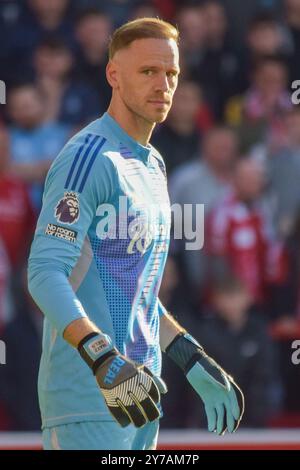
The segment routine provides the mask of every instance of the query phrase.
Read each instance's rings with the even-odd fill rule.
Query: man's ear
[[[106,68],[106,77],[108,82],[113,89],[118,89],[119,87],[117,73],[117,65],[114,61],[110,60],[108,61]]]

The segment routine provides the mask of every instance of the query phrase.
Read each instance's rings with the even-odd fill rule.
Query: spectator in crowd
[[[14,87],[10,91],[8,95],[8,114],[11,123],[9,127],[10,149],[11,158],[10,171],[14,176],[18,177],[30,187],[30,195],[32,203],[37,213],[40,209],[43,183],[48,170],[52,161],[57,155],[67,140],[70,132],[69,128],[61,124],[54,122],[45,123],[43,100],[42,96],[33,83],[25,83]]]
[[[154,1],[145,1],[140,4],[139,3],[133,11],[132,10],[132,15],[130,19],[134,20],[135,19],[139,18],[152,17],[160,17],[164,16],[165,19],[166,17],[167,16],[161,14],[158,8],[159,8],[159,1],[156,6]]]
[[[278,57],[266,57],[259,60],[255,67],[251,86],[242,97],[233,97],[228,103],[226,113],[227,122],[238,127],[239,132],[242,144],[242,151],[247,152],[251,146],[260,141],[267,139],[274,140],[274,135],[280,138],[282,131],[282,116],[292,105],[290,95],[287,90],[288,80],[288,71],[284,61]]]
[[[225,10],[223,4],[217,0],[205,0],[202,4],[202,13],[204,17],[206,27],[205,34],[205,48],[200,66],[196,67],[191,67],[190,72],[191,77],[199,83],[203,87],[205,96],[212,108],[215,117],[219,120],[223,117],[224,106],[229,97],[236,94],[241,90],[236,86],[238,71],[238,57],[229,35],[229,27]]]
[[[5,326],[12,314],[12,310],[10,296],[10,279],[11,267],[4,243],[0,234],[0,334],[2,339],[3,334]],[[0,409],[0,423],[2,414]]]
[[[289,58],[291,51],[291,44],[287,32],[282,25],[271,12],[260,12],[252,18],[247,29],[246,40],[246,47],[240,48],[239,63],[239,77],[240,85],[239,83],[240,92],[244,91],[250,86],[250,82],[252,75],[252,71],[257,61],[265,57],[278,56]]]
[[[160,289],[160,298],[168,310],[172,311],[172,315],[182,323],[187,330],[193,326],[194,319],[189,299],[187,299],[184,293],[184,288],[181,284],[180,274],[175,259],[169,255],[166,265],[162,282]]]
[[[250,56],[250,62],[255,63],[256,59],[266,56],[270,56],[283,55],[289,51],[289,42],[282,25],[272,14],[263,12],[258,14],[251,21],[247,33],[247,40],[248,52]]]
[[[106,109],[111,97],[111,89],[106,79],[105,71],[108,58],[107,55],[107,47],[112,27],[111,18],[101,11],[95,8],[81,11],[78,15],[75,31],[78,44],[78,52],[76,57],[76,61],[74,73],[74,77],[90,85],[93,89],[97,90],[102,109]]]
[[[32,309],[25,292],[25,285],[21,291],[19,285],[19,289],[12,288],[13,313],[6,323],[0,338],[5,342],[7,353],[7,361],[4,367],[0,367],[0,430],[19,431],[39,431],[41,425],[38,404],[37,387],[39,359],[41,352],[41,328],[39,328],[39,319],[40,313]],[[19,367],[26,360],[26,367]],[[5,412],[1,414],[1,406]]]
[[[16,58],[13,51],[15,44],[17,31],[21,24],[21,20],[23,16],[24,8],[24,3],[17,0],[2,0],[0,11],[0,42],[1,46],[0,51],[0,76],[3,81],[8,82],[14,78],[15,69],[19,65],[14,62]]]
[[[300,54],[300,0],[284,0],[285,12],[285,16],[286,26],[289,33],[292,45],[292,53],[290,59],[290,81],[298,80],[300,76],[299,54]]]
[[[96,119],[103,109],[101,105],[100,98],[95,89],[82,81],[71,80],[71,71],[73,63],[73,59],[71,51],[63,42],[59,37],[48,37],[39,44],[34,56],[34,60],[36,80],[36,84],[43,97],[44,119],[51,122],[60,122],[66,125],[78,127],[84,125],[91,120]]]
[[[271,311],[272,317],[275,321],[273,325],[274,331],[280,336],[296,337],[300,332],[300,204],[298,210],[294,215],[293,223],[287,235],[284,244],[283,261],[283,271],[282,282],[274,288],[272,299],[272,307]]]
[[[169,184],[171,200],[173,204],[178,203],[183,210],[184,204],[204,204],[205,215],[222,199],[229,190],[231,186],[233,165],[238,155],[238,143],[236,133],[229,128],[220,126],[212,129],[205,135],[200,153],[197,159],[192,162],[182,165],[172,173]],[[191,291],[195,296],[195,285],[198,288],[203,285],[206,277],[206,260],[204,250],[191,251],[185,250],[185,238],[181,241],[174,241],[173,249],[179,254],[183,265],[184,278],[187,279],[191,287]],[[192,214],[192,220],[188,220],[189,226],[195,227],[194,214]],[[197,296],[200,294],[197,289]]]
[[[38,338],[33,342],[28,330],[26,319],[20,318],[16,320],[18,310],[16,299],[22,296],[17,279],[24,265],[35,223],[35,218],[24,183],[9,173],[9,143],[8,134],[4,128],[0,128],[0,262],[0,337],[5,343],[8,354],[7,364],[0,368],[0,430],[28,429],[34,418],[32,411],[37,409],[37,395],[35,389],[36,373],[37,358],[30,355],[35,353],[35,345],[38,349]],[[23,361],[26,346],[27,350],[26,359],[28,365],[25,369],[17,366],[17,361]],[[16,409],[27,416],[27,421],[18,422]],[[22,306],[20,310],[20,316],[24,315],[25,303],[20,303]],[[34,429],[38,429],[39,417],[35,414],[37,418]],[[8,339],[13,337],[14,347]],[[21,345],[25,337],[27,345]]]
[[[168,21],[172,21],[176,15],[176,11],[178,8],[183,3],[179,0],[166,0],[162,3],[161,0],[150,0],[149,3],[154,5],[158,10],[159,11],[159,15],[157,16],[164,18]]]
[[[300,426],[300,410],[299,391],[300,371],[291,360],[291,345],[295,339],[300,338],[300,205],[294,218],[293,225],[285,242],[284,258],[285,276],[280,285],[273,286],[270,310],[273,321],[271,327],[272,337],[277,341],[280,354],[280,368],[284,386],[284,412],[281,417],[284,421],[286,426],[290,424],[296,426]]]
[[[219,0],[205,0],[202,2],[202,6],[207,25],[206,28],[206,39],[207,45],[214,48],[218,48],[223,45],[224,39],[228,30],[228,24],[227,19],[226,12],[222,4]]]
[[[294,106],[283,118],[285,128],[284,137],[279,148],[273,154],[269,154],[271,149],[266,146],[265,152],[267,156],[266,161],[269,176],[270,192],[273,198],[274,204],[275,227],[279,236],[284,237],[289,233],[294,221],[300,205],[300,192],[299,188],[300,174],[300,107]]]
[[[40,32],[39,39],[46,33],[60,33],[60,31],[64,34],[72,34],[72,23],[70,20],[69,15],[67,15],[70,0],[52,0],[50,3],[46,0],[27,0],[28,5],[36,24],[36,29]],[[31,28],[32,28],[33,24],[30,24]]]
[[[54,0],[49,2],[48,0],[26,0],[25,7],[12,26],[7,28],[6,34],[4,42],[10,44],[9,49],[9,64],[12,69],[10,75],[14,82],[21,76],[25,79],[30,79],[31,70],[30,68],[32,53],[42,39],[47,35],[60,35],[69,46],[74,46],[74,40],[72,18],[69,10],[70,4],[70,0]]]
[[[143,0],[100,0],[102,1],[94,4],[94,5],[98,5],[101,3],[101,7],[106,14],[113,20],[113,24],[114,28],[116,28],[122,25],[132,17],[132,13],[137,6],[143,3]]]
[[[177,428],[188,427],[191,414],[194,406],[200,406],[195,404],[197,397],[185,381],[180,380],[180,372],[173,362],[166,358],[163,364],[163,370],[162,375],[167,384],[168,388],[167,401],[162,397],[162,404],[164,412],[164,418],[161,423],[163,428]],[[179,272],[175,260],[169,256],[166,265],[160,289],[160,299],[168,310],[188,331],[190,327],[195,328],[195,322],[199,320],[194,316],[186,294],[185,288],[181,281]],[[185,404],[184,409],[181,403]]]
[[[15,177],[9,173],[10,156],[9,151],[9,139],[7,131],[3,128],[0,128],[0,220],[0,235],[9,259],[10,264],[15,273],[23,266],[28,253],[29,244],[31,243],[33,232],[35,225],[35,217],[33,209],[31,205],[27,189],[25,185],[19,178]]]
[[[281,17],[282,11],[282,0],[254,0],[247,2],[242,2],[239,0],[222,0],[227,12],[231,29],[234,39],[237,44],[243,43],[245,38],[245,33],[249,24],[253,18],[261,11],[268,12],[275,15],[277,19]]]
[[[266,288],[270,280],[275,281],[281,274],[276,270],[280,268],[276,264],[277,245],[272,228],[269,211],[262,199],[265,182],[265,176],[261,163],[249,158],[243,158],[237,162],[234,170],[233,187],[232,191],[224,197],[212,211],[207,220],[206,248],[210,256],[209,259],[210,279],[216,279],[232,273],[245,284],[256,304],[263,305],[266,300]]]
[[[9,261],[4,244],[3,243],[0,234],[0,337],[2,341],[2,339],[5,326],[11,314],[10,310],[9,293],[10,267]],[[2,385],[3,383],[1,379],[0,396],[0,431],[6,431],[10,430],[13,424],[13,419],[7,408],[2,392]],[[2,378],[1,369],[0,367],[0,379]]]
[[[191,70],[200,69],[201,67],[204,56],[206,44],[206,36],[207,26],[204,14],[200,6],[190,4],[192,5],[182,6],[177,13],[176,18],[176,23],[178,24],[178,28],[180,32],[180,45],[179,43],[181,62],[182,60],[181,67],[183,76],[188,75],[188,71]]]
[[[21,180],[9,172],[10,155],[9,150],[9,137],[7,132],[4,128],[0,128],[0,284],[0,337],[5,343],[8,357],[6,365],[0,368],[0,430],[38,430],[40,426],[40,421],[37,403],[36,380],[37,380],[38,360],[40,353],[40,339],[38,333],[30,319],[30,313],[24,300],[24,289],[21,284],[24,266],[35,225],[35,216],[29,198],[26,186]],[[26,369],[18,366],[26,357]]]
[[[178,86],[176,93],[174,97],[173,104],[166,123],[158,129],[152,140],[153,145],[164,155],[167,171],[170,172],[179,165],[193,159],[196,155],[198,151],[200,143],[201,131],[202,130],[198,124],[198,119],[205,128],[211,124],[211,117],[208,109],[203,101],[201,90],[195,82],[187,81],[181,81]]]
[[[250,427],[260,427],[267,426],[269,418],[279,409],[281,394],[281,385],[279,379],[279,371],[276,351],[268,334],[267,326],[261,315],[251,309],[252,299],[246,286],[240,281],[231,277],[221,280],[213,286],[210,316],[205,317],[198,322],[198,334],[199,342],[209,354],[213,354],[219,364],[233,376],[243,389],[246,403],[243,425]],[[194,411],[196,423],[197,418]]]

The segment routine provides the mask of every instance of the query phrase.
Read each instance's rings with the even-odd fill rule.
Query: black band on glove
[[[198,361],[204,351],[202,347],[198,344],[194,338],[185,332],[181,332],[176,336],[166,349],[166,354],[183,370],[185,374],[189,371],[196,361]]]
[[[77,348],[81,356],[88,365],[92,370],[95,375],[98,368],[105,362],[107,358],[118,353],[116,349],[112,346],[112,342],[108,335],[101,334],[98,332],[92,332],[83,338],[79,343]]]

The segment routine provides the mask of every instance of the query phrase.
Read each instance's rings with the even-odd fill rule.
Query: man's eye
[[[152,75],[153,73],[153,71],[149,69],[145,70],[144,69],[143,73],[148,76]]]
[[[177,76],[177,72],[171,71],[169,72],[167,72],[167,76],[169,77],[173,77],[172,78]]]

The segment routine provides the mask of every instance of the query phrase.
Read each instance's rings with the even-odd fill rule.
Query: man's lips
[[[158,104],[163,105],[161,104],[169,105],[170,103],[169,101],[156,99],[154,100],[149,100],[150,103],[154,104]]]

